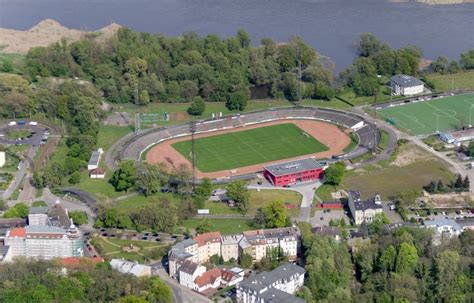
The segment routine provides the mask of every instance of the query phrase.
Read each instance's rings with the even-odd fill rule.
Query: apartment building
[[[198,243],[192,239],[186,239],[178,243],[172,247],[168,254],[169,264],[169,273],[171,277],[177,277],[179,267],[186,261],[190,261],[198,264],[198,256],[199,252],[198,247]]]
[[[242,239],[244,235],[235,235],[221,236],[221,255],[224,261],[225,262],[226,262],[232,259],[237,260],[239,259],[239,243]]]
[[[204,263],[209,261],[210,257],[214,255],[221,256],[221,236],[220,232],[209,232],[196,236],[193,240],[197,242],[198,248],[198,263]]]
[[[237,302],[242,303],[249,303],[292,302],[299,303],[305,301],[294,296],[294,295],[299,288],[303,286],[305,272],[304,268],[294,264],[288,263],[280,266],[270,272],[262,272],[237,284]]]

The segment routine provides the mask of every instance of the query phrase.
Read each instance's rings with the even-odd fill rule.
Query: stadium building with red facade
[[[321,178],[325,167],[325,165],[311,158],[299,160],[283,163],[281,163],[264,167],[264,177],[275,186],[283,186],[296,183],[317,180]]]

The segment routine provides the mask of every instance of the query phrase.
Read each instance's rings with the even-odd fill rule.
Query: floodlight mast
[[[193,120],[190,121],[191,142],[191,147],[192,169],[192,189],[193,193],[195,192],[196,184],[196,163],[195,144],[195,138],[196,126],[196,122]]]

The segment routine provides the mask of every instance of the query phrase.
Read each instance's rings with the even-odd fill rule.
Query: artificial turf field
[[[474,124],[474,94],[467,94],[465,95],[452,96],[409,104],[390,107],[377,110],[377,112],[390,121],[397,127],[414,135],[422,135],[451,130],[459,129],[462,124]]]
[[[196,167],[202,172],[212,172],[238,168],[262,163],[290,158],[294,157],[329,150],[326,146],[311,136],[307,134],[293,123],[281,124],[218,135],[195,139]],[[188,159],[191,160],[191,152],[192,146],[190,140],[173,143],[171,146]]]

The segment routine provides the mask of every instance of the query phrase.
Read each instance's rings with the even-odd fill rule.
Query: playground
[[[459,129],[463,126],[474,125],[474,93],[461,95],[444,97],[440,97],[435,99],[421,101],[417,101],[406,104],[395,105],[377,109],[377,113],[381,115],[385,120],[400,129],[414,135],[425,135],[440,132],[444,132]]]

